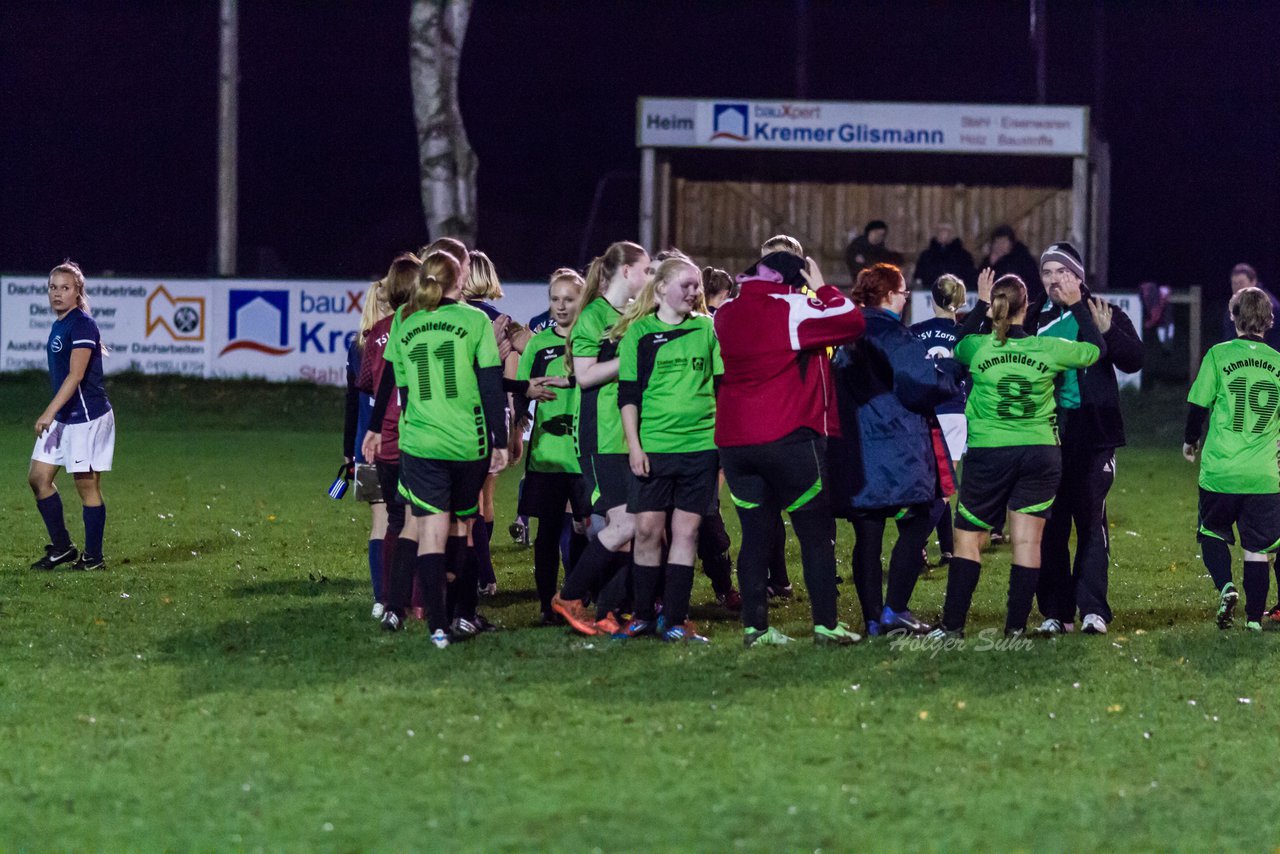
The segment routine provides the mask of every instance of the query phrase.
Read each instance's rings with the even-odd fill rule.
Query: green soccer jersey
[[[408,389],[399,423],[399,449],[416,457],[446,460],[474,460],[488,457],[491,452],[477,377],[479,369],[500,366],[495,334],[488,316],[478,308],[446,301],[433,311],[418,311],[406,316],[407,307],[396,312],[383,357],[394,366],[396,386]]]
[[[1009,337],[1002,346],[992,334],[966,336],[956,346],[953,357],[968,367],[973,377],[973,388],[966,403],[969,447],[998,447],[1058,444],[1056,429],[1055,378],[1064,369],[1088,367],[1098,360],[1101,351],[1095,345],[1049,337]]]
[[[1076,317],[1070,310],[1056,306],[1047,302],[1036,334],[1072,341],[1077,341],[1079,337],[1079,323]],[[1081,404],[1081,396],[1079,384],[1079,370],[1069,369],[1062,372],[1055,381],[1057,406],[1064,409],[1078,409]]]
[[[617,402],[618,385],[615,379],[607,383],[590,388],[582,389],[578,423],[580,453],[585,454],[627,454]],[[607,362],[617,357],[617,343],[609,340],[606,335],[620,316],[620,312],[603,297],[598,297],[583,309],[572,327],[570,342],[574,357],[594,357],[599,362]]]
[[[1199,484],[1203,489],[1219,493],[1268,494],[1280,492],[1280,472],[1277,468],[1277,440],[1280,436],[1280,353],[1260,340],[1239,338],[1213,346],[1206,354],[1187,398],[1190,403],[1211,409],[1202,453]]]
[[[651,314],[638,319],[628,329],[619,346],[619,382],[634,385],[634,394],[639,394],[640,439],[643,450],[652,453],[672,453],[714,450],[715,410],[714,377],[724,374],[724,368],[711,317],[703,315],[690,316],[678,324],[668,324]]]
[[[580,474],[575,424],[579,405],[579,390],[575,388],[555,388],[556,399],[549,401],[539,401],[536,405],[526,465],[529,471]],[[517,380],[526,381],[543,377],[562,377],[567,375],[565,363],[565,338],[557,332],[557,327],[550,327],[536,334],[528,343],[520,359],[517,374]]]

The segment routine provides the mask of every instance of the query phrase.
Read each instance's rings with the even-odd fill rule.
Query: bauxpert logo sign
[[[248,350],[274,356],[282,356],[293,351],[288,338],[289,290],[263,290],[231,289],[228,294],[228,342],[219,353],[219,357],[238,350]]]
[[[1083,156],[1087,153],[1088,110],[1082,107],[1039,105],[990,105],[866,102],[829,102],[640,98],[637,104],[637,144],[641,147],[683,147],[857,151],[906,151]]]
[[[714,140],[718,139],[735,140],[744,142],[749,141],[748,126],[750,111],[747,103],[714,103],[713,108],[713,127],[710,139]]]
[[[145,303],[146,320],[145,331],[147,336],[151,336],[157,329],[164,329],[174,341],[203,341],[205,334],[205,301],[204,297],[186,296],[174,297],[162,283],[149,294]]]

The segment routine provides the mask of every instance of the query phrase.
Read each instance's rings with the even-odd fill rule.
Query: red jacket
[[[383,357],[394,315],[390,315],[376,322],[367,335],[358,383],[359,390],[371,396],[376,396],[384,370],[392,370],[391,366]],[[380,432],[382,442],[376,461],[395,463],[399,461],[398,436],[398,422],[401,410],[398,390],[391,394],[382,425],[370,425],[368,429]]]
[[[834,286],[824,286],[813,296],[805,296],[786,285],[757,279],[743,282],[740,295],[717,310],[714,319],[725,371],[718,392],[715,441],[722,448],[773,442],[801,428],[809,428],[824,436],[840,436],[840,431],[831,368],[826,348],[851,342],[861,335],[866,325],[861,311]]]

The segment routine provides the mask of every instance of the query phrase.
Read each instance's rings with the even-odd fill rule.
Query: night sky
[[[467,129],[480,161],[479,240],[508,279],[541,279],[556,266],[579,263],[584,224],[598,179],[612,172],[603,217],[588,241],[593,250],[637,233],[634,106],[637,95],[1029,103],[1035,99],[1026,2],[810,2],[805,33],[796,28],[798,0],[582,2],[476,0],[464,52],[460,97]],[[0,169],[0,271],[43,272],[66,255],[79,259],[90,273],[205,275],[213,270],[216,234],[217,1],[211,0],[88,2],[0,2],[0,108],[5,133]],[[1049,103],[1087,104],[1113,147],[1111,284],[1120,289],[1151,277],[1180,287],[1199,282],[1224,295],[1230,265],[1251,260],[1266,281],[1280,281],[1280,169],[1280,62],[1273,41],[1280,28],[1280,4],[1049,2]],[[340,278],[380,275],[394,252],[424,243],[408,70],[408,0],[352,2],[241,0],[240,233],[242,272]],[[807,75],[798,80],[796,58],[802,37],[807,45]]]

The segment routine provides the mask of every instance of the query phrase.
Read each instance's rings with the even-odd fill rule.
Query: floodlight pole
[[[1036,63],[1035,76],[1037,104],[1047,104],[1047,69],[1046,65],[1047,43],[1047,0],[1030,0],[1030,40]]]
[[[236,274],[238,201],[237,159],[238,117],[238,19],[237,0],[221,0],[220,27],[218,192],[218,275],[231,276]]]
[[[654,252],[659,248],[655,245],[656,183],[656,153],[654,147],[642,147],[641,153],[639,242],[647,251]]]

